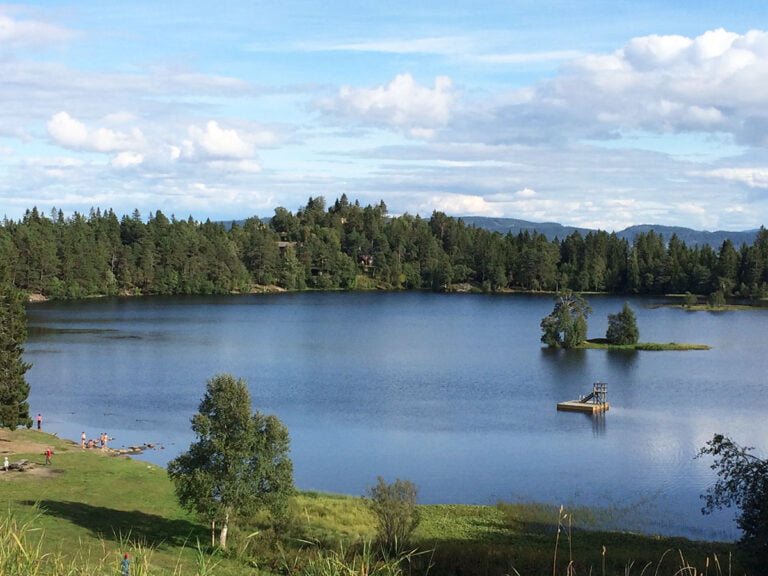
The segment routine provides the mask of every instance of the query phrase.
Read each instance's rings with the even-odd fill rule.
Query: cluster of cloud
[[[693,38],[655,35],[632,39],[624,48],[612,54],[588,56],[571,61],[561,76],[537,86],[528,103],[551,109],[568,108],[571,128],[576,128],[578,123],[601,127],[607,132],[641,130],[659,133],[694,131],[730,133],[740,142],[761,146],[768,144],[764,130],[755,128],[765,126],[768,114],[768,33],[761,31],[752,31],[742,35],[718,29]]]
[[[694,38],[652,35],[632,39],[621,49],[611,54],[583,55],[570,59],[556,77],[510,93],[505,97],[463,102],[448,76],[436,77],[434,88],[419,85],[410,74],[398,75],[387,84],[371,88],[342,87],[334,99],[323,101],[322,108],[340,118],[375,126],[388,125],[415,135],[423,131],[432,138],[438,128],[445,128],[446,138],[461,141],[538,143],[564,139],[611,138],[638,131],[663,134],[689,132],[724,133],[732,135],[737,142],[755,146],[768,146],[768,32],[754,30],[742,35],[718,28]],[[486,60],[497,64],[515,62],[521,55],[494,55]],[[560,56],[573,56],[574,52],[560,52]]]
[[[399,74],[387,84],[371,88],[352,88],[348,86],[342,86],[335,98],[322,101],[319,106],[327,112],[335,115],[340,118],[380,125],[387,125],[406,130],[411,136],[428,139],[432,137],[436,128],[447,125],[458,96],[453,90],[451,78],[444,76],[435,77],[433,89],[419,85],[410,73]]]
[[[273,132],[266,130],[247,132],[223,127],[216,121],[210,120],[203,126],[189,124],[185,135],[178,137],[178,143],[150,142],[140,128],[134,127],[126,132],[107,127],[90,128],[66,112],[62,111],[53,115],[47,123],[48,134],[54,143],[69,150],[113,154],[109,164],[116,168],[136,167],[147,161],[153,165],[177,161],[186,162],[203,162],[214,168],[252,172],[260,171],[260,166],[257,161],[257,145],[274,145],[278,138]],[[114,115],[114,117],[131,119],[131,115]],[[168,140],[171,136],[165,134],[164,139]],[[109,123],[111,118],[106,118],[105,122]]]
[[[400,199],[398,210],[519,217],[603,226],[608,211],[616,225],[633,224],[639,213],[644,221],[694,217],[700,223],[715,223],[712,213],[745,214],[743,191],[768,189],[768,32],[755,30],[742,34],[716,29],[695,37],[651,35],[632,39],[611,54],[586,54],[569,49],[529,54],[478,53],[478,43],[465,36],[339,43],[326,50],[439,56],[441,65],[481,66],[485,70],[507,70],[525,62],[562,60],[560,72],[536,83],[501,93],[490,87],[465,86],[447,74],[416,75],[406,71],[366,83],[264,87],[249,80],[168,67],[124,67],[117,71],[86,70],[34,58],[18,59],[12,51],[55,45],[84,35],[40,20],[14,18],[8,8],[0,9],[0,137],[0,157],[10,181],[21,182],[46,198],[65,188],[70,199],[78,177],[85,187],[106,187],[144,199],[154,193],[192,205],[218,197],[243,203],[243,209],[272,204],[295,206],[309,195],[345,193],[361,200]],[[709,135],[750,151],[739,158],[719,158],[705,166],[695,166],[667,152],[632,144],[639,133],[671,138],[686,134]],[[272,112],[262,99],[276,104],[287,117],[266,123]],[[391,146],[371,147],[376,138],[359,139],[366,129]],[[13,202],[36,203],[21,195],[14,195]],[[0,187],[0,196],[11,196],[8,184]],[[94,193],[83,195],[83,202],[103,197]],[[280,150],[263,161],[264,149]],[[717,203],[706,194],[719,192]]]
[[[463,100],[457,92],[434,90],[419,85],[409,76],[399,76],[388,84],[370,89],[341,88],[335,100],[325,103],[325,111],[333,110],[339,120],[345,119],[375,127],[388,126],[414,135],[429,122],[428,137],[435,143],[483,144],[498,149],[526,146],[537,148],[553,160],[553,148],[565,149],[586,141],[611,143],[640,134],[654,134],[664,138],[694,133],[717,140],[726,139],[753,152],[742,159],[720,159],[724,166],[706,171],[678,165],[677,178],[694,184],[682,182],[688,189],[709,190],[705,180],[739,183],[751,188],[768,188],[768,33],[757,29],[742,34],[716,29],[692,38],[676,35],[652,35],[634,38],[613,54],[571,55],[557,76],[519,90],[485,99]],[[543,216],[556,206],[539,198],[534,203],[505,202],[503,208],[489,196],[455,194],[449,197],[430,196],[429,201],[454,213],[479,213],[491,215],[517,208],[530,217]],[[681,190],[681,201],[664,206],[678,214],[694,216],[701,222],[715,223],[705,201]],[[638,209],[642,202],[621,197],[612,208],[631,220],[631,209]],[[718,210],[723,213],[745,213],[742,205],[735,201]],[[485,61],[498,64],[516,61],[496,54]],[[568,205],[583,212],[590,207],[584,201]],[[451,78],[443,77],[443,87],[452,88]],[[614,158],[626,153],[615,149]],[[660,213],[664,202],[655,202]],[[424,112],[419,103],[433,112]]]

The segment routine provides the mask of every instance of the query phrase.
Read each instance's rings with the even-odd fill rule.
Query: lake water
[[[568,507],[582,504],[607,507],[606,526],[706,539],[736,539],[732,512],[702,517],[700,495],[715,479],[707,460],[694,459],[697,450],[718,431],[745,445],[768,447],[766,311],[707,313],[649,306],[651,300],[631,300],[643,341],[704,343],[712,350],[679,352],[555,351],[541,347],[539,322],[553,307],[551,296],[316,293],[219,297],[111,299],[33,304],[28,309],[30,333],[24,358],[34,366],[29,372],[31,412],[44,415],[44,429],[77,440],[83,430],[92,438],[105,431],[115,438],[113,448],[154,442],[164,448],[144,452],[139,458],[163,466],[193,441],[189,423],[204,393],[206,379],[223,372],[248,381],[255,410],[277,414],[290,429],[297,487],[362,496],[378,477],[409,479],[418,486],[420,503],[493,504],[500,500],[540,501]],[[594,381],[607,381],[610,411],[601,418],[556,411],[556,403],[588,394]],[[608,313],[619,313],[625,298],[591,297],[590,337],[604,336]]]

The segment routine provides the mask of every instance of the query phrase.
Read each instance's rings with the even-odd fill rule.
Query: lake
[[[716,479],[708,461],[693,458],[715,432],[727,434],[742,445],[768,447],[768,395],[765,390],[768,361],[765,345],[768,312],[761,310],[711,313],[652,306],[654,299],[630,299],[643,341],[702,343],[712,350],[677,352],[564,351],[542,348],[539,323],[554,307],[550,296],[407,293],[303,293],[212,297],[122,298],[31,304],[28,309],[30,332],[24,358],[34,366],[28,373],[31,413],[43,413],[45,430],[73,440],[107,431],[115,448],[154,442],[158,447],[137,458],[163,466],[193,441],[189,423],[204,393],[206,380],[222,372],[247,380],[255,409],[278,415],[290,429],[297,488],[360,495],[379,477],[408,479],[418,485],[420,503],[494,504],[502,500],[605,507],[604,526],[705,539],[738,538],[731,512],[702,516],[700,494]],[[588,394],[594,381],[606,381],[610,411],[598,417],[556,411],[556,403]],[[589,337],[605,336],[608,313],[619,313],[626,298],[590,297]]]

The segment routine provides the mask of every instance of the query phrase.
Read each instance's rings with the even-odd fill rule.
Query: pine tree
[[[29,406],[27,400],[31,388],[24,377],[31,365],[23,361],[24,344],[27,336],[26,318],[23,293],[7,283],[0,291],[0,426],[14,430],[20,426],[30,427],[32,423],[29,414]]]
[[[588,327],[587,318],[593,311],[582,296],[567,290],[557,294],[555,298],[555,305],[552,313],[542,319],[540,325],[543,331],[541,341],[551,347],[575,348],[582,344],[586,339]]]

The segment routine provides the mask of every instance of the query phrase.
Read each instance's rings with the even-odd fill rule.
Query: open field
[[[17,534],[26,551],[37,550],[41,565],[18,574],[114,574],[125,551],[132,555],[132,575],[239,574],[306,574],[311,562],[326,554],[339,554],[348,559],[375,539],[375,522],[361,497],[300,492],[293,503],[293,518],[281,538],[256,519],[231,531],[232,549],[225,554],[210,554],[208,529],[179,507],[164,469],[135,459],[99,450],[82,450],[78,444],[32,430],[4,431],[0,431],[0,449],[13,463],[25,458],[36,464],[29,472],[0,472],[5,519],[3,529],[6,539],[0,542],[0,569],[9,548],[8,533]],[[676,574],[685,566],[709,567],[709,574],[741,574],[731,557],[733,545],[583,529],[599,510],[562,510],[555,506],[502,502],[496,506],[433,505],[420,507],[421,521],[411,545],[425,553],[411,557],[407,573],[443,575],[560,574]],[[52,466],[45,466],[43,452],[49,445],[53,450]]]

